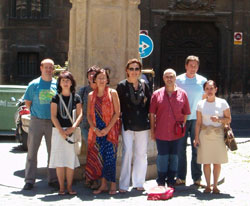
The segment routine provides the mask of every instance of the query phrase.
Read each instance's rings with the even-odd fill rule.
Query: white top
[[[202,115],[202,123],[207,126],[211,125],[212,126],[218,127],[221,126],[221,123],[215,122],[211,122],[213,121],[209,118],[212,116],[224,117],[223,113],[227,108],[228,110],[229,106],[226,100],[216,97],[214,102],[208,102],[206,99],[202,100],[199,101],[197,107],[197,111],[200,111]]]

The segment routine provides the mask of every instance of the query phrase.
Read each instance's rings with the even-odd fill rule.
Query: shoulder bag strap
[[[167,98],[172,112],[175,120],[176,121],[175,115],[172,108],[169,98],[169,95],[167,93]]]
[[[63,99],[61,95],[62,94],[58,94],[59,97],[61,102],[62,102],[62,103],[69,118],[73,126],[73,122],[74,123],[72,118],[70,114],[69,113],[68,108],[67,108]]]

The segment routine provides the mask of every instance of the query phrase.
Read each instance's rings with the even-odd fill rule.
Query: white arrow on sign
[[[149,48],[149,45],[142,41],[142,44],[138,45],[140,46],[138,47],[142,49],[142,53],[145,49]]]

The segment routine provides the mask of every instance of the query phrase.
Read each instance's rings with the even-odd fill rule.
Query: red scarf
[[[102,98],[102,117],[107,127],[111,120],[114,114],[114,106],[112,100],[111,92],[109,88],[106,85],[104,92],[104,94]],[[119,131],[117,131],[117,121],[112,128],[110,130],[107,135],[107,140],[117,145],[118,143]],[[90,107],[90,114],[94,125],[96,126],[95,110],[95,106],[97,94],[97,90],[96,88],[93,92],[93,94],[90,101],[91,106]],[[92,128],[89,129],[88,138],[88,145],[91,147],[95,144],[96,140],[96,135]]]

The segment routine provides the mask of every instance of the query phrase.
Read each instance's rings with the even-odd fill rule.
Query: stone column
[[[117,1],[107,0],[71,0],[72,6],[70,17],[70,30],[69,53],[69,68],[76,78],[77,84],[78,86],[87,84],[86,75],[87,68],[95,64],[102,67],[109,66],[111,69],[111,86],[115,86],[120,80],[124,79],[125,75],[124,67],[128,59],[130,58],[139,56],[138,51],[140,20],[140,13],[138,7],[140,0],[121,0]]]
[[[98,65],[105,68],[107,66],[111,68],[111,87],[115,87],[119,81],[125,78],[125,66],[129,58],[139,58],[139,51],[138,53],[139,43],[140,13],[138,6],[141,0],[121,0],[117,1],[109,0],[71,0],[72,7],[70,14],[70,30],[69,53],[69,69],[73,74],[79,86],[85,85],[87,84],[86,73],[88,68],[93,65]],[[149,158],[149,167],[147,177],[151,178],[155,176],[155,156],[156,152],[155,143],[149,140],[148,154]],[[83,175],[83,166],[86,160],[86,147],[83,147],[83,151],[80,156],[81,168],[77,170],[75,178],[80,179]],[[117,178],[119,178],[120,165],[122,145],[120,136],[118,152],[117,167]]]
[[[86,78],[84,78],[86,75],[87,62],[86,59],[86,41],[87,15],[87,0],[70,0],[72,4],[72,7],[70,13],[70,22],[69,43],[69,54],[68,52],[69,60],[69,66],[70,70],[73,74],[76,79],[77,83],[77,85],[83,85],[87,84]]]

